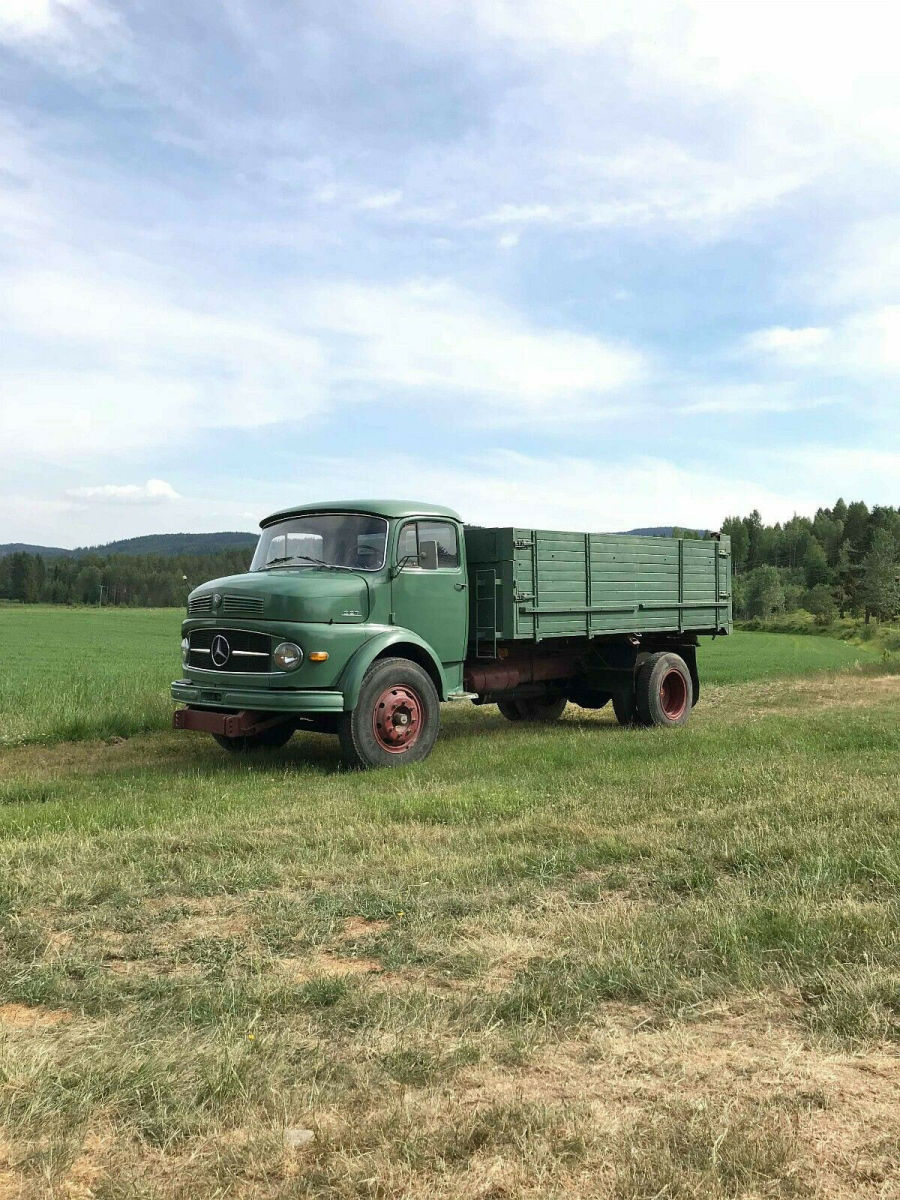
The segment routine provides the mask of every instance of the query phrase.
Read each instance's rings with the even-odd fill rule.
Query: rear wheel
[[[634,697],[632,691],[626,694],[620,693],[613,694],[612,701],[615,717],[620,726],[632,726],[635,722],[635,716]]]
[[[433,681],[419,664],[401,658],[387,658],[374,662],[364,677],[356,707],[351,712],[343,714],[337,724],[343,759],[350,765],[361,768],[402,765],[423,760],[430,752],[438,734],[440,723],[440,701]]]
[[[288,722],[273,726],[256,734],[236,737],[228,737],[217,734],[212,735],[215,741],[223,748],[234,754],[246,753],[261,749],[271,749],[283,747],[295,732],[295,726]]]
[[[551,722],[559,719],[565,709],[567,702],[564,697],[549,701],[534,699],[508,700],[498,701],[498,709],[504,717],[511,721],[542,722]]]
[[[669,652],[652,654],[642,665],[637,672],[635,695],[636,714],[640,723],[649,726],[676,726],[684,724],[690,715],[693,702],[693,688],[690,673],[686,663],[679,655]]]

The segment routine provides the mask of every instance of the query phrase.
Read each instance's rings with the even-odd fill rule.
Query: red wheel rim
[[[376,740],[383,749],[391,753],[402,753],[408,751],[418,738],[422,725],[422,701],[414,689],[405,685],[395,685],[383,691],[376,701],[373,714],[373,729]]]
[[[660,687],[660,702],[664,713],[669,720],[677,720],[682,716],[687,706],[688,693],[685,679],[679,670],[672,668],[663,677]]]

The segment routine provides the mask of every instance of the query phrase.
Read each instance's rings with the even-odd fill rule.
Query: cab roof
[[[371,514],[387,518],[400,518],[414,516],[438,516],[461,520],[458,513],[449,507],[415,501],[393,500],[375,500],[370,499],[329,502],[320,502],[293,506],[277,511],[261,521],[260,526],[264,528],[278,521],[306,513],[323,512],[346,512]]]

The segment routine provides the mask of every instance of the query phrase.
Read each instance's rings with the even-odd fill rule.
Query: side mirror
[[[393,568],[391,572],[391,577],[396,578],[405,567],[411,564],[419,565],[419,555],[408,554],[402,557]]]
[[[436,540],[424,541],[420,540],[419,545],[419,565],[427,570],[437,570],[438,566],[438,544]]]

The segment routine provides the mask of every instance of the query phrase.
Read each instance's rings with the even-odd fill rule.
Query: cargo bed
[[[537,642],[549,638],[614,636],[633,633],[672,633],[714,634],[732,631],[730,539],[697,539],[504,528],[465,527],[465,535],[470,587],[470,639],[477,657],[493,657],[498,642],[525,639]]]

